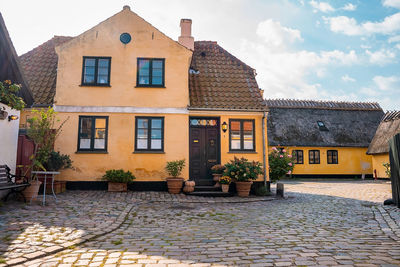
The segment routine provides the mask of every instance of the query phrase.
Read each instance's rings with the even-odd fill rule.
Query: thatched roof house
[[[274,146],[298,146],[321,147],[368,147],[373,137],[381,119],[384,113],[378,103],[350,102],[318,101],[288,100],[266,100],[266,104],[269,109],[268,120],[268,137],[269,145]]]
[[[392,137],[400,132],[400,111],[390,111],[392,112],[387,112],[381,121],[373,139],[368,149],[367,154],[380,154],[389,152],[389,147],[388,142]]]

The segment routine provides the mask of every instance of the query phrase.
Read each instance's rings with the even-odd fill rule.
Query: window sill
[[[135,88],[167,88],[163,85],[136,85]]]
[[[75,154],[108,154],[108,152],[106,151],[76,151]]]
[[[111,87],[111,85],[109,84],[103,84],[105,85],[101,84],[81,84],[78,86],[83,87]]]
[[[165,152],[163,151],[136,151],[132,152],[132,154],[165,154]]]
[[[254,151],[229,151],[228,154],[258,154],[258,152]]]

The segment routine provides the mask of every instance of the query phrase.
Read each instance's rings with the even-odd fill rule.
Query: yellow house
[[[68,119],[55,145],[55,150],[70,155],[73,161],[74,169],[63,171],[58,178],[67,181],[69,188],[105,188],[104,183],[98,182],[107,169],[120,169],[131,170],[136,177],[135,189],[165,189],[165,169],[166,161],[186,159],[186,166],[182,174],[183,178],[194,180],[199,185],[212,185],[210,169],[213,165],[226,162],[236,156],[263,162],[263,152],[267,150],[263,137],[266,133],[266,109],[255,78],[255,71],[214,42],[206,41],[195,41],[191,34],[191,19],[181,19],[181,35],[178,41],[171,39],[125,6],[122,11],[75,37],[57,36],[22,56],[21,60],[34,94],[36,107],[53,106],[58,113],[60,120]],[[26,110],[22,117],[29,116],[30,111]]]
[[[295,160],[293,175],[299,177],[344,177],[353,178],[357,176],[372,176],[372,157],[365,153],[383,114],[381,107],[376,103],[363,103],[320,101],[286,100],[265,100],[269,109],[268,118],[268,140],[270,148],[275,147],[288,150],[293,156]]]
[[[400,111],[392,111],[386,113],[382,119],[376,132],[374,137],[368,149],[367,154],[372,155],[372,160],[374,175],[374,177],[379,178],[389,178],[386,173],[386,168],[382,165],[389,162],[389,145],[388,143],[391,138],[400,132]]]

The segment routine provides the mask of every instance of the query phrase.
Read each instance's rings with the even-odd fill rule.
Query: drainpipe
[[[266,163],[266,149],[265,126],[266,113],[264,110],[262,120],[262,131],[263,149],[263,166],[264,166],[263,170],[264,186],[267,186],[267,176],[266,172],[267,168]],[[270,191],[270,185],[268,181],[268,191]]]

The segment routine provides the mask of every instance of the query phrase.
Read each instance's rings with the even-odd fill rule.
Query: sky
[[[264,98],[276,98],[378,102],[384,110],[400,110],[400,0],[255,0],[115,0],[111,1],[101,0],[68,1],[50,0],[0,0],[0,8],[16,50],[19,55],[27,52],[56,35],[76,36],[96,25],[121,10],[124,5],[129,5],[133,11],[170,37],[177,41],[180,31],[179,23],[181,18],[192,18],[192,34],[195,40],[213,40],[257,71],[257,79],[259,87],[264,90]]]

